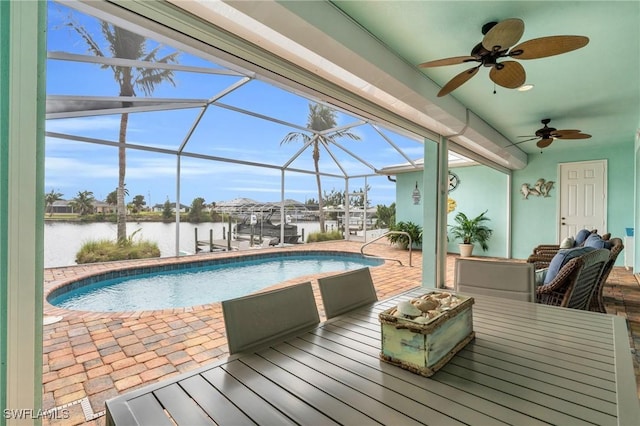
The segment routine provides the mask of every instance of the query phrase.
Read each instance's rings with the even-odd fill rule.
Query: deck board
[[[355,408],[321,390],[304,380],[281,368],[273,368],[275,364],[260,356],[255,355],[243,358],[243,362],[264,376],[276,383],[285,383],[287,387],[287,391],[301,399],[312,399],[316,408],[325,413],[334,421],[340,424],[368,424],[373,420],[355,407]]]
[[[281,425],[296,424],[281,412],[269,404],[244,385],[230,374],[222,367],[216,368],[203,372],[202,376],[211,383],[228,399],[256,423],[261,424],[276,424]],[[234,360],[227,365],[232,365],[238,361]]]
[[[640,417],[633,381],[621,376],[629,374],[631,358],[624,340],[625,322],[604,315],[525,303],[507,303],[493,298],[477,297],[473,309],[475,338],[429,379],[380,360],[381,330],[378,314],[401,301],[420,296],[430,290],[419,288],[394,298],[332,319],[309,331],[257,350],[253,350],[161,383],[130,392],[107,402],[109,424],[194,424],[320,424],[325,425],[410,424],[576,424],[625,425],[631,419]]]
[[[254,422],[233,404],[220,392],[200,375],[194,375],[181,381],[180,384],[185,390],[213,420],[216,424],[228,424],[232,423],[239,426],[248,425],[254,425]]]
[[[169,413],[176,423],[181,424],[215,425],[211,419],[177,383],[174,384],[161,388],[154,392],[155,396]]]
[[[340,381],[333,374],[338,375],[348,373],[343,370],[333,369],[330,371],[319,371],[283,353],[274,351],[269,351],[265,353],[259,353],[267,359],[297,376],[304,379],[315,387],[355,408],[357,408],[377,422],[384,424],[399,424],[408,425],[421,423],[412,419],[398,411],[363,393],[354,391],[354,388]],[[291,355],[290,351],[287,352]]]
[[[334,423],[329,417],[323,414],[307,404],[290,392],[291,383],[287,381],[278,382],[274,382],[265,377],[268,372],[262,372],[254,370],[243,362],[236,362],[225,366],[225,370],[235,378],[249,388],[264,400],[280,411],[296,423],[320,424],[327,425]],[[271,365],[270,369],[281,369],[276,365]]]

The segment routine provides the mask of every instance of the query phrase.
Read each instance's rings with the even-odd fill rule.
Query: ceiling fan
[[[418,65],[422,68],[426,68],[460,64],[470,62],[478,62],[479,64],[453,77],[439,92],[437,96],[443,97],[459,87],[476,74],[481,66],[490,67],[490,79],[495,83],[503,87],[512,89],[522,86],[526,79],[526,73],[521,64],[512,60],[497,62],[501,58],[536,59],[561,54],[578,49],[587,45],[589,41],[588,37],[582,36],[563,35],[543,37],[523,42],[512,48],[520,39],[524,32],[524,22],[516,17],[499,22],[489,22],[482,27],[483,40],[472,49],[469,56],[459,56],[430,61]]]
[[[583,133],[579,130],[573,129],[559,130],[555,128],[546,126],[550,123],[551,119],[547,118],[542,120],[544,127],[535,131],[535,137],[516,143],[518,144],[533,140],[540,138],[540,140],[535,144],[540,148],[546,148],[556,139],[586,139],[591,138],[591,135]],[[524,138],[529,136],[520,136]]]

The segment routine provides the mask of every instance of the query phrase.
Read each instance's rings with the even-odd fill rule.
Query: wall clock
[[[458,186],[460,182],[460,180],[458,176],[454,173],[450,171],[448,173],[449,183],[448,188],[448,192],[455,190]]]

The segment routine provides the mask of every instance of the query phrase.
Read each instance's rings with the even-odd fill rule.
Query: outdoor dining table
[[[426,424],[517,425],[558,424],[639,425],[640,411],[625,319],[616,316],[474,295],[473,316],[474,339],[433,376],[425,377],[380,360],[381,330],[378,314],[384,310],[433,290],[419,286],[405,293],[321,323],[312,330],[251,352],[235,354],[224,360],[164,381],[127,393],[106,402],[108,424],[126,425],[285,424],[320,425],[338,424],[355,425],[381,424],[394,425]]]

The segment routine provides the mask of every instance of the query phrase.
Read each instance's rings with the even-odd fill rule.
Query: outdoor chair
[[[319,278],[318,282],[326,316],[329,319],[365,305],[373,303],[378,300],[371,276],[370,269],[368,267],[350,271],[335,275]]]
[[[583,310],[588,310],[594,293],[598,285],[601,276],[610,254],[608,249],[594,249],[585,254],[571,259],[561,267],[553,279],[549,283],[536,287],[536,302],[544,304]]]
[[[621,238],[614,238],[610,240],[612,242],[612,246],[610,250],[609,258],[603,270],[598,284],[595,289],[590,302],[589,310],[594,312],[607,313],[604,305],[603,296],[603,292],[604,286],[611,272],[619,254],[624,249],[624,245]]]
[[[490,296],[530,302],[535,302],[534,265],[527,263],[511,261],[498,261],[464,258],[457,258],[455,263],[454,286],[456,292]]]
[[[624,248],[622,238],[610,238],[611,247],[609,250],[609,258],[603,270],[597,286],[596,287],[590,301],[589,310],[595,312],[606,313],[603,300],[603,292],[604,286],[614,266],[618,256]],[[555,255],[559,250],[558,246],[552,247],[552,245],[538,246],[540,248],[544,247],[544,249],[539,249],[528,257],[528,262],[535,265],[536,270],[540,269],[547,268]]]
[[[265,345],[273,341],[280,341],[286,336],[296,334],[314,327],[320,322],[312,287],[310,281],[274,290],[222,301],[223,315],[230,354],[256,348]]]

